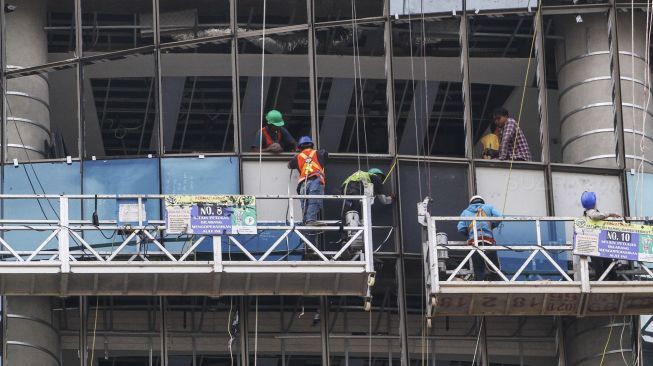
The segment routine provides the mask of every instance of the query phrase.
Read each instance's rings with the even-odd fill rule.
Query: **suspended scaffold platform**
[[[650,314],[653,310],[653,274],[650,263],[633,260],[614,260],[573,255],[573,230],[575,217],[436,217],[429,214],[427,201],[418,204],[418,220],[422,227],[422,241],[424,264],[425,292],[429,301],[426,309],[427,321],[436,316],[500,315],[531,316],[549,315],[572,316],[629,315]],[[473,229],[482,219],[502,223],[500,228],[495,230],[496,245],[483,245],[476,235],[471,245],[465,240],[455,241],[456,230],[456,225],[461,219],[471,223]],[[474,261],[481,261],[492,278],[474,279]],[[498,264],[490,258],[495,251],[500,259]]]
[[[288,207],[288,216],[280,221],[257,221],[255,234],[204,235],[200,234],[168,234],[163,215],[165,195],[0,195],[5,208],[5,218],[0,220],[0,293],[4,295],[201,295],[210,296],[233,295],[339,295],[366,296],[374,282],[372,231],[369,198],[364,196],[256,196],[256,202],[272,201],[273,206]],[[293,219],[293,205],[306,198],[342,201],[346,199],[362,201],[361,225],[340,227],[340,221],[324,221],[321,226],[302,225]],[[135,221],[130,223],[120,222],[118,216],[131,214]],[[120,202],[130,202],[131,206],[120,207]],[[334,237],[344,239],[337,244],[332,242]],[[91,219],[93,212],[98,212],[98,220]]]

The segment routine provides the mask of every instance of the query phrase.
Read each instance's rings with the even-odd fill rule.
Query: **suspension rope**
[[[420,149],[416,108],[413,105],[413,119],[415,130],[415,145],[417,161],[418,183],[418,190],[420,199],[423,199],[422,192],[422,184],[421,167],[420,156],[421,154]],[[412,24],[411,12],[409,8],[408,15],[409,43],[409,52],[410,62],[411,80],[410,80],[412,91],[412,95],[414,101],[415,99],[415,77],[414,64],[413,47]]]
[[[365,148],[365,153],[366,165],[368,171],[370,168],[369,162],[368,145],[366,126],[366,119],[364,99],[364,87],[361,68],[360,53],[358,38],[358,24],[353,20],[357,18],[357,14],[356,1],[352,1],[353,13],[352,21],[354,25],[355,29],[355,36],[353,40],[355,64],[357,67],[358,77],[360,104],[363,126],[363,136]],[[360,141],[356,142],[359,146]]]
[[[513,140],[513,144],[510,159],[510,163],[503,204],[501,212],[505,214],[511,176],[514,161],[513,157],[515,152],[517,139],[520,129],[520,125],[523,109],[527,84],[528,84],[528,78],[533,57],[532,58],[538,27],[539,19],[541,11],[541,1],[540,1],[535,15],[534,24],[534,28],[527,66],[522,89],[522,93],[517,122],[517,126]]]
[[[355,20],[356,9],[355,8],[355,0],[352,0],[351,5],[351,18],[352,34],[352,38],[353,56],[352,54],[354,77],[354,86],[355,108],[355,123],[356,137],[357,159],[357,165],[359,172],[361,169],[360,146],[359,114],[359,96],[358,73],[356,54],[358,32],[357,27]],[[362,95],[362,90],[360,92]]]
[[[259,133],[259,167],[258,171],[259,175],[259,187],[258,191],[261,192],[262,182],[262,148],[263,134],[264,122],[263,124],[264,116],[264,95],[265,87],[264,89],[265,81],[265,59],[266,27],[266,20],[267,0],[263,0],[263,10],[262,31],[261,72],[261,76],[260,80],[261,84],[260,89],[260,119],[261,129]],[[280,131],[277,133],[281,133]]]
[[[90,360],[92,365],[94,362],[94,354],[96,339],[97,322],[98,316],[99,300],[99,296],[96,296],[96,303],[94,321],[93,334],[92,338],[91,351],[91,355]],[[86,350],[82,350],[82,353],[83,357],[86,357]]]
[[[606,356],[608,346],[610,342],[611,336],[614,326],[613,321],[614,323],[614,316],[612,316],[610,321],[609,328],[610,326],[608,337],[605,344],[600,363],[600,366],[603,366],[604,364],[605,354]]]
[[[424,91],[424,103],[422,107],[424,112],[423,117],[424,118],[423,125],[424,123],[425,140],[421,143],[427,145],[425,149],[423,148],[424,157],[427,163],[427,182],[428,196],[432,196],[431,187],[431,161],[427,158],[431,153],[431,146],[429,130],[429,121],[430,111],[428,107],[429,102],[428,95],[428,72],[426,56],[426,40],[425,23],[424,0],[420,0],[421,20],[421,54],[423,62],[423,67],[424,79],[423,83]]]

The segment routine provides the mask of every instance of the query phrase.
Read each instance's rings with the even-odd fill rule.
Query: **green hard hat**
[[[268,124],[271,124],[279,127],[284,126],[285,123],[284,123],[282,114],[277,110],[272,109],[268,112],[265,117]]]
[[[372,168],[368,170],[368,172],[369,174],[384,175],[383,171],[378,168]]]

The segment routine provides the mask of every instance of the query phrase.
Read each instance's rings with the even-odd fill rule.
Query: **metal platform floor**
[[[215,272],[213,263],[205,261],[181,263],[141,262],[119,263],[72,262],[68,273],[61,273],[61,265],[53,261],[28,263],[0,263],[0,295],[43,295],[58,296],[81,295],[198,295],[211,296],[234,295],[343,295],[362,296],[366,294],[369,274],[363,262],[334,262],[327,265],[320,261],[311,261],[271,263],[223,262],[221,271]]]

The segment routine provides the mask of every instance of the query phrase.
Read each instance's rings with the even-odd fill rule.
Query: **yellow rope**
[[[601,359],[600,366],[603,366],[604,364],[604,360],[607,350],[611,337],[613,326],[612,324],[614,319],[611,319],[610,326],[610,328],[608,338],[604,347],[603,354]]]
[[[533,53],[536,36],[538,28],[538,23],[541,10],[541,0],[539,6],[538,4],[538,9],[535,15],[534,30],[532,41],[529,53],[529,58],[526,73],[524,79],[523,89],[520,104],[519,112],[517,122],[517,127],[515,132],[515,136],[513,140],[513,145],[510,160],[509,172],[506,187],[503,206],[501,212],[505,214],[505,210],[507,202],[508,193],[509,189],[509,184],[514,161],[512,158],[514,155],[516,147],[517,137],[520,130],[520,125],[524,102],[526,89],[528,81],[528,78],[530,71],[531,64],[533,57],[531,57]]]
[[[391,167],[387,173],[382,183],[385,184],[385,183],[390,176],[395,167],[397,163],[397,158],[395,158],[393,163]]]

